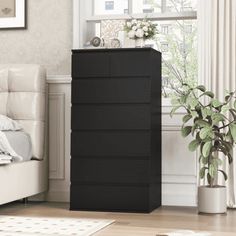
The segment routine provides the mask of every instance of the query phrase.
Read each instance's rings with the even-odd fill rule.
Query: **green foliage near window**
[[[156,38],[156,43],[158,50],[162,52],[163,61],[162,66],[162,70],[163,88],[162,86],[163,97],[170,97],[172,91],[171,87],[173,83],[177,86],[181,86],[175,76],[166,64],[167,63],[173,65],[177,68],[178,72],[185,81],[191,84],[196,83],[197,79],[198,62],[197,61],[197,24],[196,20],[170,20],[172,21],[160,22],[158,30],[160,34]],[[169,0],[167,5],[165,7],[167,12],[171,9],[171,11],[180,13],[186,10],[194,9],[193,2],[195,1],[189,0]],[[165,43],[167,50],[163,50],[162,46]],[[162,30],[163,24],[165,28],[164,33]]]
[[[217,176],[219,172],[224,176],[225,180],[227,180],[227,174],[221,169],[222,161],[217,154],[222,153],[225,158],[227,158],[229,163],[232,163],[233,159],[231,154],[236,140],[236,101],[235,92],[228,92],[225,96],[224,101],[218,100],[212,92],[207,90],[204,85],[193,86],[180,79],[181,87],[177,88],[173,87],[174,93],[172,96],[172,102],[173,108],[171,112],[171,116],[180,108],[185,110],[186,112],[182,119],[183,124],[181,131],[183,138],[191,135],[195,138],[190,142],[188,147],[190,151],[194,151],[199,148],[200,152],[199,160],[201,164],[200,173],[200,178],[207,178],[210,187],[214,187],[216,184]]]
[[[168,33],[162,33],[162,30],[158,28],[160,33],[156,39],[158,50],[162,52],[163,61],[162,66],[163,90],[163,97],[169,97],[172,92],[171,86],[174,82],[175,86],[181,86],[181,85],[172,70],[171,71],[166,63],[174,66],[183,79],[187,82],[194,85],[197,81],[197,72],[198,68],[197,55],[197,29],[195,20],[180,20],[176,21],[172,21],[172,23],[167,22],[168,28]],[[168,51],[163,51],[162,44],[164,41],[168,46]],[[162,27],[161,23],[159,26]],[[189,31],[188,26],[190,29]]]

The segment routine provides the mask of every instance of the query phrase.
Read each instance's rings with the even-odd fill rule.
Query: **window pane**
[[[162,68],[163,88],[163,92],[164,96],[168,96],[171,91],[171,85],[178,85],[179,78],[180,79],[187,81],[190,83],[195,83],[197,80],[197,29],[196,20],[174,20],[170,21],[162,21],[156,22],[158,25],[158,29],[159,33],[155,41],[158,50],[162,52],[163,63]]]
[[[101,15],[118,14],[128,14],[128,0],[94,0],[94,14],[97,15]]]
[[[162,52],[162,56],[163,62],[162,66],[163,96],[168,97],[171,92],[171,86],[178,86],[179,80],[183,80],[187,81],[192,84],[196,83],[197,79],[197,24],[196,20],[171,20],[169,21],[156,21],[157,26],[159,34],[157,36],[155,40],[147,40],[147,44],[154,44],[157,49]],[[101,20],[101,29],[97,31],[101,32],[101,37],[109,44],[110,39],[118,37],[120,31],[122,31],[126,20]]]
[[[197,0],[166,0],[165,6],[163,6],[163,11],[170,12],[176,12],[191,11],[195,11],[197,6]]]
[[[133,13],[160,13],[161,11],[161,4],[162,0],[133,0]]]

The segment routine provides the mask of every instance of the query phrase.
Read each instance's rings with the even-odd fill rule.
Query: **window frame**
[[[133,18],[138,19],[142,19],[146,18],[149,20],[157,21],[178,20],[192,20],[197,19],[197,11],[175,12],[166,12],[165,9],[166,4],[166,0],[162,0],[162,8],[163,6],[162,13],[133,13],[132,10],[133,0],[128,0],[128,14],[112,15],[113,14],[107,15],[94,15],[94,9],[95,7],[94,0],[73,0],[73,48],[82,48],[83,44],[86,38],[87,23],[98,23],[104,20],[129,20]]]
[[[197,20],[197,10],[192,11],[174,12],[166,12],[165,8],[166,4],[165,4],[167,0],[162,0],[162,13],[133,13],[132,10],[133,0],[128,0],[128,14],[116,15],[94,15],[94,6],[95,8],[94,0],[73,0],[73,49],[83,48],[83,42],[85,42],[87,37],[87,31],[89,31],[87,25],[89,23],[98,23],[104,20],[129,20],[133,18],[138,19],[142,19],[146,18],[149,20],[157,21],[180,20]],[[162,98],[162,106],[170,106],[170,98]],[[90,32],[91,36],[94,32]]]
[[[128,20],[134,18],[140,19],[147,18],[151,20],[180,20],[197,19],[197,11],[195,10],[191,11],[175,12],[166,12],[166,4],[167,0],[161,0],[162,4],[162,12],[160,13],[133,13],[133,1],[135,0],[128,0],[128,14],[115,14],[99,15],[95,15],[95,6],[94,1],[97,1],[95,0],[86,0],[87,2],[92,1],[93,10],[92,11],[92,15],[86,19],[88,22],[95,21],[99,21],[108,19],[115,20],[123,20],[121,19]]]

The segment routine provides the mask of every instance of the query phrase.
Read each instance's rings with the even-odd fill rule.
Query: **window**
[[[105,4],[105,8],[106,12],[108,10],[114,10],[114,1],[106,1]]]
[[[169,32],[169,25],[166,25],[162,24],[161,27],[161,33],[164,34],[168,34]]]
[[[191,34],[193,30],[193,26],[190,24],[191,25],[186,25],[185,27],[185,31],[187,34]]]
[[[197,0],[115,0],[111,1],[101,0],[79,0],[84,3],[92,2],[93,7],[93,11],[91,14],[87,14],[84,21],[86,25],[83,39],[83,44],[89,41],[94,35],[101,36],[106,41],[116,37],[120,34],[126,21],[135,18],[141,19],[146,18],[153,21],[157,24],[157,29],[159,33],[156,38],[147,44],[154,44],[157,49],[162,52],[163,60],[162,72],[163,86],[163,95],[167,98],[171,90],[172,85],[178,83],[176,76],[176,71],[184,79],[194,83],[197,78],[197,27],[196,20],[197,16],[196,7]]]
[[[133,9],[133,13],[156,13],[161,12],[161,4],[162,0],[134,0]]]
[[[94,8],[94,12],[93,15],[111,15],[124,14],[128,14],[128,0],[115,0],[111,1],[101,0],[94,0],[94,5],[93,3]],[[90,0],[85,0],[88,1]]]
[[[168,52],[168,48],[169,46],[167,42],[162,42],[161,45],[161,52],[164,53]]]

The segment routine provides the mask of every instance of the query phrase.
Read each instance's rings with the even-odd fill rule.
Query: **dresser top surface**
[[[161,54],[160,52],[155,49],[154,49],[150,47],[146,47],[142,48],[97,48],[81,49],[73,49],[72,52],[75,53],[93,52],[111,52],[126,51],[126,52],[129,51],[153,51],[153,52]]]

